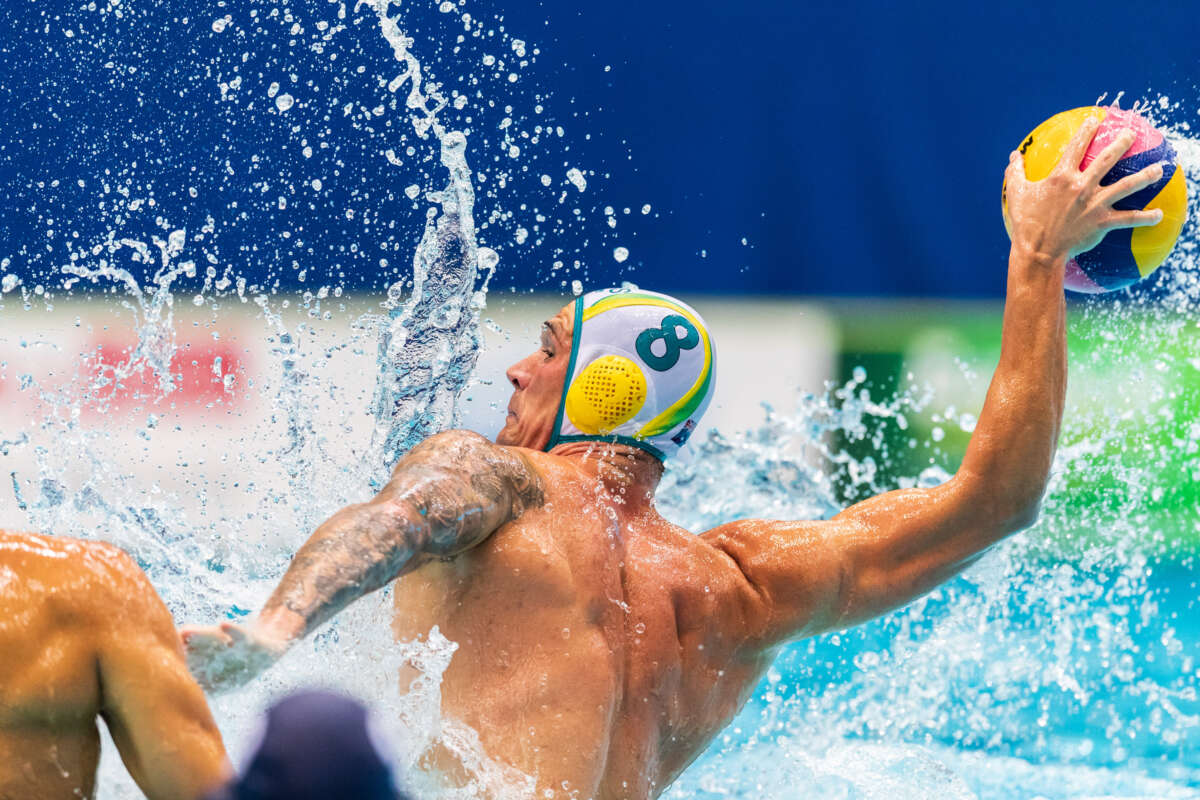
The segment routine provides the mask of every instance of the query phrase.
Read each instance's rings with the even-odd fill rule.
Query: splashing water
[[[479,345],[479,311],[484,307],[487,279],[477,291],[475,278],[482,267],[489,277],[499,261],[494,251],[476,244],[472,174],[466,159],[467,141],[463,132],[445,129],[437,117],[448,100],[424,82],[422,66],[410,48],[412,42],[386,12],[391,0],[360,0],[359,4],[375,11],[382,34],[405,69],[386,85],[392,94],[409,84],[405,105],[412,113],[410,120],[414,131],[423,138],[432,130],[441,146],[440,158],[450,177],[444,190],[431,194],[429,199],[441,205],[441,213],[429,208],[426,225],[413,260],[412,294],[407,304],[400,303],[404,282],[394,283],[388,290],[389,319],[380,338],[380,372],[374,404],[375,427],[370,458],[378,464],[371,484],[380,488],[392,463],[418,442],[454,424],[456,404],[475,366]]]
[[[189,244],[186,231],[155,220],[166,235],[147,243],[110,231],[104,242],[84,251],[73,246],[60,286],[67,295],[83,281],[119,298],[121,307],[133,313],[133,341],[116,364],[104,346],[84,356],[72,379],[61,383],[53,373],[22,381],[22,390],[38,394],[43,418],[35,447],[36,479],[14,470],[11,483],[32,528],[115,542],[135,554],[178,618],[238,617],[262,603],[298,543],[294,532],[309,530],[333,509],[360,498],[412,444],[454,423],[456,402],[472,372],[479,347],[478,316],[498,255],[476,242],[475,199],[465,133],[445,129],[437,116],[447,103],[430,85],[386,2],[365,2],[405,71],[387,85],[392,94],[409,83],[406,105],[414,133],[423,140],[433,133],[449,180],[443,190],[430,193],[425,229],[413,258],[413,274],[389,288],[385,317],[364,315],[349,343],[330,345],[323,356],[373,340],[377,351],[373,429],[365,453],[336,454],[317,420],[326,420],[313,396],[339,387],[323,380],[312,350],[322,333],[310,322],[288,319],[289,302],[236,278],[236,295],[229,295],[230,273],[217,280],[213,221]],[[473,731],[440,716],[440,677],[457,647],[433,629],[425,641],[396,644],[379,620],[387,617],[387,592],[363,601],[311,640],[255,687],[214,701],[214,710],[231,745],[245,738],[268,701],[300,686],[329,684],[328,658],[359,666],[348,681],[338,674],[335,688],[372,699],[388,710],[378,718],[390,733],[400,774],[410,774],[415,791],[442,796],[528,796],[531,779],[488,759]],[[130,432],[116,418],[98,426],[79,423],[81,417],[155,408],[135,435],[154,445],[172,421],[176,433],[195,421],[178,418],[181,385],[194,378],[176,335],[175,296],[180,279],[196,277],[196,262],[180,257],[189,245],[204,249],[209,266],[194,306],[205,306],[207,293],[214,298],[205,326],[220,341],[223,300],[252,301],[262,322],[271,365],[259,384],[244,387],[269,403],[272,429],[261,437],[247,431],[236,444],[246,453],[220,453],[218,458],[270,464],[287,485],[265,478],[240,488],[259,497],[243,519],[230,518],[208,504],[206,482],[185,478],[179,492],[137,485],[134,467],[114,457]],[[450,790],[413,766],[434,740],[457,756],[472,779],[467,788]],[[114,758],[104,759],[100,788],[102,796],[133,797],[138,794]],[[236,376],[219,355],[211,359],[215,404],[233,404]],[[123,223],[147,204],[125,191],[113,224]],[[291,109],[296,100],[274,84],[268,93],[280,112]],[[251,525],[257,528],[249,546],[241,546],[226,533]],[[303,300],[310,319],[328,293],[323,289]],[[146,290],[135,275],[137,265],[156,268]],[[31,438],[22,430],[5,448],[28,446]],[[418,679],[401,688],[395,677],[415,669]],[[202,446],[191,451],[202,465],[207,457]],[[411,281],[412,296],[401,302],[405,282]],[[178,467],[189,468],[181,447]],[[20,284],[6,280],[6,292]]]
[[[1196,264],[1197,200],[1193,191],[1188,225],[1176,253],[1155,279],[1155,293],[1072,305],[1069,324],[1071,369],[1063,432],[1041,518],[1035,526],[999,546],[959,578],[891,615],[851,630],[796,644],[784,652],[737,721],[665,795],[672,798],[785,797],[801,784],[814,796],[836,798],[957,798],[1200,797],[1200,777],[1193,755],[1200,747],[1200,627],[1196,623],[1195,535],[1200,532],[1195,491],[1199,454],[1200,286]],[[966,438],[975,422],[915,385],[879,399],[863,386],[868,375],[858,369],[852,380],[823,397],[803,397],[796,416],[769,413],[765,426],[730,439],[713,436],[687,468],[670,470],[661,494],[667,515],[697,530],[739,515],[792,518],[826,516],[853,500],[888,489],[937,484],[954,466],[940,446],[947,420]],[[1177,131],[1176,146],[1193,187],[1200,176],[1200,148]],[[986,354],[975,375],[988,376],[999,352]],[[864,440],[876,456],[850,456]],[[914,436],[913,420],[923,417],[927,434]]]
[[[27,458],[8,472],[28,527],[117,543],[135,554],[180,621],[238,618],[261,605],[308,530],[338,507],[364,498],[396,458],[425,436],[452,425],[480,352],[479,315],[498,255],[477,241],[481,231],[510,224],[489,188],[487,212],[476,212],[478,176],[469,166],[467,129],[443,119],[467,106],[466,94],[446,94],[431,80],[387,1],[363,0],[320,21],[288,11],[286,20],[319,56],[355,25],[374,24],[391,55],[379,96],[329,101],[374,137],[398,137],[382,122],[404,116],[414,140],[371,139],[395,175],[394,204],[428,202],[410,272],[379,264],[390,283],[382,314],[363,312],[327,285],[293,298],[238,276],[231,242],[247,202],[227,208],[228,219],[187,219],[187,206],[119,175],[103,176],[103,235],[55,238],[53,279],[7,272],[0,289],[32,314],[71,308],[72,292],[91,287],[90,304],[111,306],[105,323],[75,323],[18,344],[31,363],[62,355],[64,367],[19,375],[29,413],[0,430],[0,455]],[[1156,299],[1107,299],[1072,308],[1071,396],[1053,480],[1039,525],[997,548],[959,579],[877,622],[787,648],[737,720],[666,794],[671,798],[789,797],[798,789],[827,798],[1198,797],[1200,724],[1194,558],[1182,543],[1196,534],[1197,422],[1196,371],[1200,370],[1195,223],[1156,280]],[[738,517],[812,518],[829,516],[852,500],[894,487],[937,484],[956,466],[940,435],[968,434],[974,423],[921,385],[874,391],[865,372],[749,429],[698,443],[699,458],[670,468],[660,494],[663,513],[695,531]],[[393,744],[396,762],[421,797],[530,797],[531,780],[488,760],[473,731],[440,716],[439,679],[457,648],[434,628],[421,642],[392,643],[386,591],[354,605],[251,687],[216,700],[213,707],[236,759],[267,702],[297,686],[326,684],[370,699]],[[222,161],[221,178],[266,195],[279,239],[254,243],[305,275],[305,225],[282,215],[335,183],[335,161],[283,188],[251,164]],[[262,112],[297,135],[298,164],[318,163],[331,140],[292,120],[317,105],[317,92],[303,81],[279,76]],[[369,232],[345,248],[345,259],[363,269],[366,250],[407,254],[415,236],[394,235],[372,203],[346,203]],[[415,766],[434,740],[454,751],[475,782],[453,791]],[[505,160],[530,147],[509,122],[495,141],[472,132],[471,147],[491,147]],[[138,796],[110,754],[103,765],[100,797]],[[250,77],[216,58],[223,103],[249,92]],[[205,23],[215,37],[252,36],[254,23],[227,14]],[[1178,132],[1175,144],[1194,186],[1200,178],[1200,143]],[[239,335],[270,344],[257,371],[239,366]],[[596,189],[572,166],[570,195]],[[112,342],[84,346],[74,332],[86,327]],[[348,98],[359,73],[348,69],[334,80]],[[156,479],[148,484],[138,462],[157,459]],[[331,324],[334,316],[359,319],[349,333]],[[447,176],[422,174],[420,164],[435,161]],[[517,243],[542,237],[531,222]],[[986,355],[974,372],[990,374]]]
[[[396,283],[389,291],[390,318],[379,343],[381,370],[374,406],[375,430],[372,450],[378,453],[380,472],[373,481],[379,487],[386,478],[386,470],[406,451],[425,438],[454,424],[456,404],[475,366],[479,348],[479,311],[483,308],[487,281],[477,291],[474,284],[479,266],[491,272],[498,261],[493,250],[476,247],[472,211],[473,199],[469,169],[464,158],[465,138],[453,132],[442,138],[442,161],[453,176],[445,190],[430,197],[443,206],[440,216],[432,208],[414,259],[413,292],[407,304],[397,303],[403,287]]]

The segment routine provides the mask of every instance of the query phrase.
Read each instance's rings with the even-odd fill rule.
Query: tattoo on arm
[[[424,557],[450,557],[477,545],[503,525],[519,517],[526,509],[542,506],[544,499],[542,480],[527,459],[517,451],[494,445],[478,434],[454,431],[432,437],[414,449],[396,465],[391,480],[371,502],[344,508],[319,527],[299,551],[263,611],[264,615],[283,607],[305,619],[304,635],[359,597],[377,589],[424,562]]]

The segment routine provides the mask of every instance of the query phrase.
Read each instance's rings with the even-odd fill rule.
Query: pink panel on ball
[[[1130,149],[1125,152],[1122,157],[1128,157],[1159,146],[1163,141],[1163,135],[1140,115],[1134,112],[1113,107],[1105,107],[1106,115],[1099,128],[1081,163],[1081,170],[1087,167],[1098,154],[1125,128],[1130,128],[1136,133],[1136,138]]]
[[[1069,259],[1066,264],[1064,284],[1067,289],[1076,292],[1090,294],[1102,293],[1107,291],[1086,275],[1078,265],[1075,259]]]

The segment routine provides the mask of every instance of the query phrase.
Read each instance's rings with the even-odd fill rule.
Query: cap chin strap
[[[601,435],[581,435],[552,436],[551,444],[545,449],[549,451],[553,446],[577,442],[606,442],[612,444],[618,444],[632,447],[648,453],[660,461],[666,462],[666,456],[661,450],[649,443],[627,436],[615,434]]]
[[[661,461],[665,461],[665,455],[661,450],[649,443],[627,436],[615,434],[578,435],[561,435],[567,395],[574,375],[582,334],[584,298],[581,294],[575,300],[573,329],[571,350],[551,437],[544,450],[548,452],[558,445],[576,442],[606,442],[631,446],[649,453]]]
[[[568,364],[550,440],[544,449],[547,453],[562,442],[560,433],[565,410],[566,398],[572,379],[580,345],[583,320],[584,299],[582,294],[575,298],[571,351]]]

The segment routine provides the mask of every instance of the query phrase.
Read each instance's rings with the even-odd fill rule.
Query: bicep
[[[148,798],[197,797],[224,781],[229,767],[219,732],[200,689],[188,671],[170,614],[144,577],[125,586],[124,607],[109,610],[121,619],[106,635],[100,648],[99,663],[103,702],[102,713],[128,771]]]

